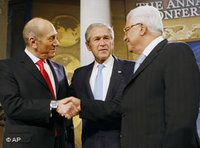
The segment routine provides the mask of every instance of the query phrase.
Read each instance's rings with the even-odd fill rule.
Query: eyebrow
[[[57,36],[57,31],[56,33],[49,36],[48,38],[50,38],[56,36]]]
[[[98,38],[107,37],[111,37],[111,35],[104,35],[102,36],[95,36],[92,38]]]

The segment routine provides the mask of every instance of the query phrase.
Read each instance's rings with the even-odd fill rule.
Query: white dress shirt
[[[114,61],[114,59],[111,54],[110,57],[103,63],[104,67],[102,70],[103,78],[103,96],[102,101],[106,101],[105,100],[107,93],[110,82],[110,79],[112,72]],[[95,61],[92,72],[90,78],[90,86],[93,93],[94,93],[94,87],[96,76],[98,71],[98,67],[96,67],[100,64]]]
[[[145,49],[142,54],[143,54],[147,57],[154,48],[163,40],[164,40],[162,36],[160,36],[158,37],[151,42]]]
[[[55,96],[56,96],[56,92],[55,83],[54,77],[50,67],[47,62],[48,61],[44,60],[44,67],[49,76],[49,77],[51,81],[52,86],[54,91]],[[25,52],[30,58],[34,63],[39,70],[40,70],[39,66],[36,64],[40,59],[35,56],[30,52],[26,49],[25,48]]]

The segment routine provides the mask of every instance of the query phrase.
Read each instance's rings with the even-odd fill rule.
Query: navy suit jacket
[[[120,129],[121,123],[119,118],[117,118],[110,121],[108,121],[100,120],[95,122],[87,120],[83,120],[82,141],[83,148],[116,148],[120,147]],[[119,58],[114,57],[114,63],[109,85],[105,101],[107,102],[108,101],[120,97],[124,88],[129,80],[133,73],[134,66],[134,62],[125,60],[117,59]],[[94,62],[86,66],[84,66],[75,70],[72,80],[71,86],[70,86],[72,94],[73,95],[81,99],[85,99],[94,100],[94,98],[89,82],[92,71],[94,64]],[[94,109],[94,113],[95,115],[95,111]]]
[[[6,117],[5,126],[4,138],[3,140],[4,144],[4,148],[41,148],[39,147],[48,148],[54,148],[55,132],[55,127],[57,130],[57,135],[58,141],[61,145],[61,148],[73,148],[74,142],[72,121],[60,116],[54,111],[52,117],[50,117],[50,101],[55,99],[54,98],[45,80],[36,66],[28,56],[24,53],[14,58],[9,59],[0,61],[0,100],[4,109]],[[61,99],[67,97],[69,94],[67,78],[64,70],[63,66],[47,60],[48,63],[52,71],[55,81],[56,89],[56,93],[57,99]]]
[[[80,117],[94,121],[109,119],[112,117],[116,118],[121,112],[122,116],[121,137],[121,144],[122,148],[199,148],[197,137],[196,122],[198,111],[200,92],[200,73],[193,53],[190,47],[184,43],[179,42],[173,43],[169,43],[165,39],[156,46],[146,58],[134,74],[125,88],[121,100],[112,100],[106,103],[101,101],[81,100],[81,112]],[[99,112],[93,115],[92,111]]]

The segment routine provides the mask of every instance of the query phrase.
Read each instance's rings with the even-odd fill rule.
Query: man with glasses
[[[199,148],[199,142],[197,136],[196,123],[198,112],[200,92],[200,73],[195,58],[191,49],[188,45],[182,42],[178,42],[172,43],[162,38],[163,30],[163,26],[161,17],[159,11],[155,8],[151,6],[140,6],[130,11],[127,17],[124,41],[125,39],[129,51],[141,55],[138,59],[135,65],[134,74],[128,84],[124,89],[122,97],[117,101],[113,100],[105,104],[104,102],[91,100],[81,100],[71,97],[65,100],[67,102],[72,101],[80,112],[80,117],[86,119],[93,121],[109,120],[118,116],[121,116],[122,125],[121,126],[121,147],[124,148]],[[69,118],[73,115],[77,113],[76,110],[70,109],[68,110],[60,110],[61,114]],[[98,112],[98,114],[94,114],[93,111]]]

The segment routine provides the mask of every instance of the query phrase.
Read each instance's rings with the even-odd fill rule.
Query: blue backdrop
[[[197,62],[197,63],[199,67],[200,70],[200,41],[195,41],[197,42],[188,42],[189,45],[192,49],[195,55]],[[199,136],[200,138],[200,107],[199,109],[199,113],[197,121],[197,127]]]

